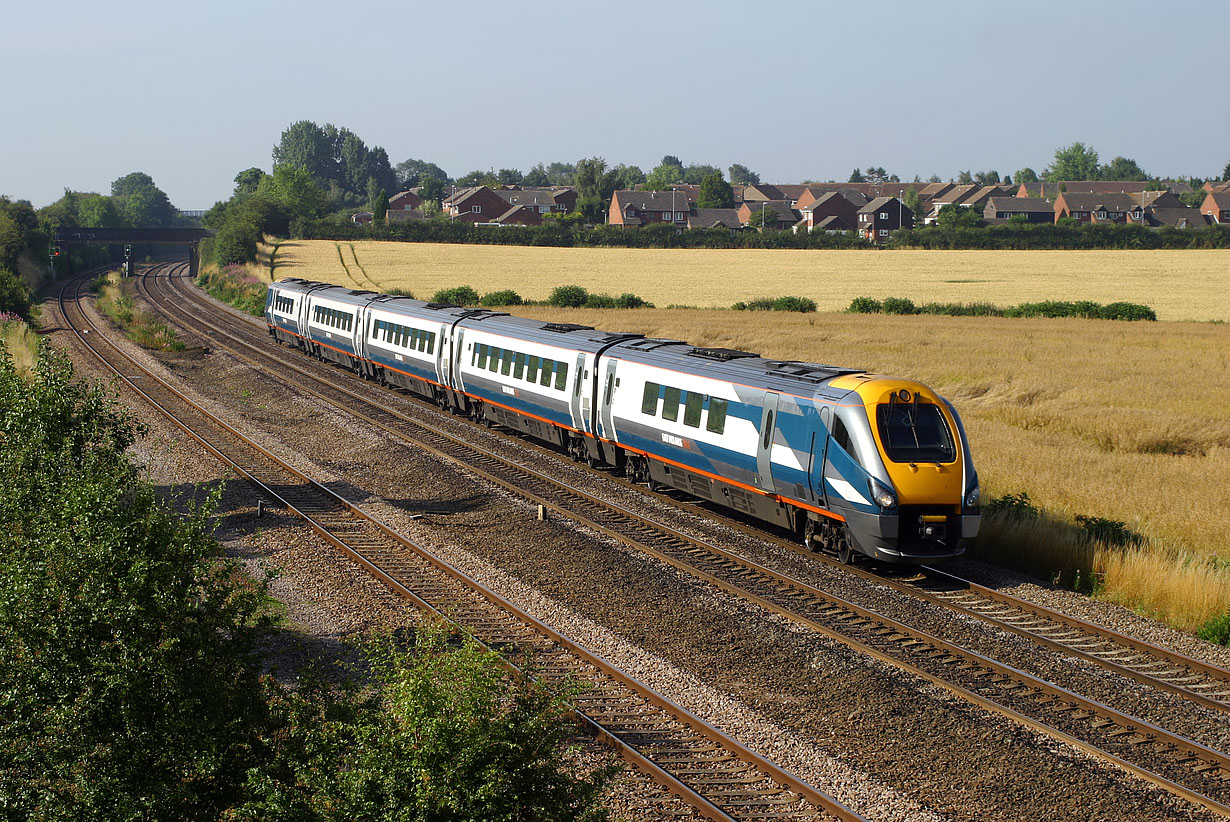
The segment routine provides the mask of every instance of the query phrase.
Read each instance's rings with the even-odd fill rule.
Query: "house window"
[[[1098,218],[1101,219],[1105,219],[1108,213],[1104,210],[1099,210],[1097,213]]]
[[[481,205],[476,205],[472,206],[472,213],[482,213],[482,209]]]
[[[887,212],[880,212],[879,214],[879,218],[883,220],[887,220],[889,216]]]
[[[889,231],[886,229],[880,229],[879,232],[879,236],[883,237],[887,237],[889,235]]]
[[[682,212],[675,212],[675,220],[678,221],[682,221],[684,216]]]

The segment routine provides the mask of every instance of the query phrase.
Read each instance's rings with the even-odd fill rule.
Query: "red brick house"
[[[877,197],[858,211],[856,229],[860,235],[872,242],[878,244],[887,242],[893,232],[901,228],[912,228],[914,223],[914,213],[897,197]]]
[[[535,205],[521,204],[509,207],[505,212],[491,219],[479,222],[475,224],[506,226],[514,225],[535,226],[542,224],[542,214]]]
[[[983,217],[987,222],[1006,221],[1014,217],[1024,217],[1028,223],[1053,223],[1055,219],[1054,203],[1042,198],[1018,197],[1004,197],[996,196],[988,199],[983,211]]]
[[[809,231],[816,230],[823,222],[824,226],[819,230],[853,230],[857,222],[857,215],[859,207],[840,192],[832,191],[822,193],[819,197],[812,200],[798,210],[802,216],[795,226],[796,233],[800,228]]]
[[[738,213],[741,223],[747,225],[755,219],[758,224],[760,212],[773,212],[774,219],[770,228],[783,229],[792,228],[800,219],[799,213],[792,207],[791,200],[768,200],[752,201],[746,200],[739,206]]]
[[[693,208],[687,218],[687,229],[725,228],[733,231],[741,229],[743,225],[739,217],[738,209],[732,208]]]
[[[691,210],[686,192],[672,191],[652,191],[618,190],[613,193],[611,203],[608,210],[608,223],[612,225],[633,226],[640,226],[666,222],[672,223],[681,228],[685,226]]]
[[[1212,191],[1207,194],[1200,207],[1199,211],[1212,222],[1222,224],[1230,223],[1230,189],[1220,191]]]
[[[1067,216],[1081,222],[1143,223],[1143,209],[1137,199],[1126,193],[1114,194],[1061,192],[1057,196],[1054,203],[1055,222]]]
[[[443,212],[452,220],[474,223],[481,222],[490,222],[495,218],[505,214],[509,209],[509,204],[497,193],[485,185],[460,189],[446,196],[442,203]]]
[[[541,214],[551,213],[566,214],[575,210],[577,195],[575,188],[567,186],[509,186],[495,192],[510,205],[527,205],[533,207]]]

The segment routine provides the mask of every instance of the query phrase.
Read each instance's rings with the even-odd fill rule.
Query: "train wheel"
[[[840,533],[836,540],[836,558],[839,563],[843,565],[853,565],[855,558],[855,552],[852,540],[843,527]]]
[[[804,547],[808,550],[814,552],[818,550],[815,540],[816,536],[815,531],[816,523],[809,516],[805,521],[803,529],[803,537],[802,542]]]

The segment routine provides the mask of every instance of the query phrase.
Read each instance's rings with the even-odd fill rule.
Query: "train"
[[[489,426],[495,424],[547,443],[594,467],[604,465],[654,489],[672,488],[792,532],[808,547],[849,563],[863,556],[885,563],[922,563],[958,556],[980,531],[980,488],[962,421],[953,404],[920,382],[823,364],[767,359],[754,353],[514,316],[502,311],[426,301],[291,277],[271,283],[264,314],[272,340],[349,369],[362,378],[402,389]]]

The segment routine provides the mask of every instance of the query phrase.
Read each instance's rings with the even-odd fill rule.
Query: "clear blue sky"
[[[272,148],[288,125],[301,118],[350,128],[370,146],[383,145],[394,164],[411,157],[435,162],[455,177],[476,168],[518,167],[595,155],[650,170],[666,154],[723,168],[738,161],[772,182],[847,178],[853,167],[882,166],[906,180],[993,169],[1010,174],[1027,165],[1041,171],[1059,146],[1082,140],[1106,160],[1129,156],[1151,174],[1217,176],[1230,159],[1230,98],[1224,34],[1230,29],[1230,2],[1201,0],[1171,6],[1155,2],[899,2],[834,3],[672,2],[557,3],[457,2],[117,2],[106,4],[52,0],[7,4],[0,61],[0,193],[46,205],[68,188],[109,193],[110,182],[131,171],[148,172],[179,208],[205,208],[230,195],[234,174],[253,165],[270,170]]]

